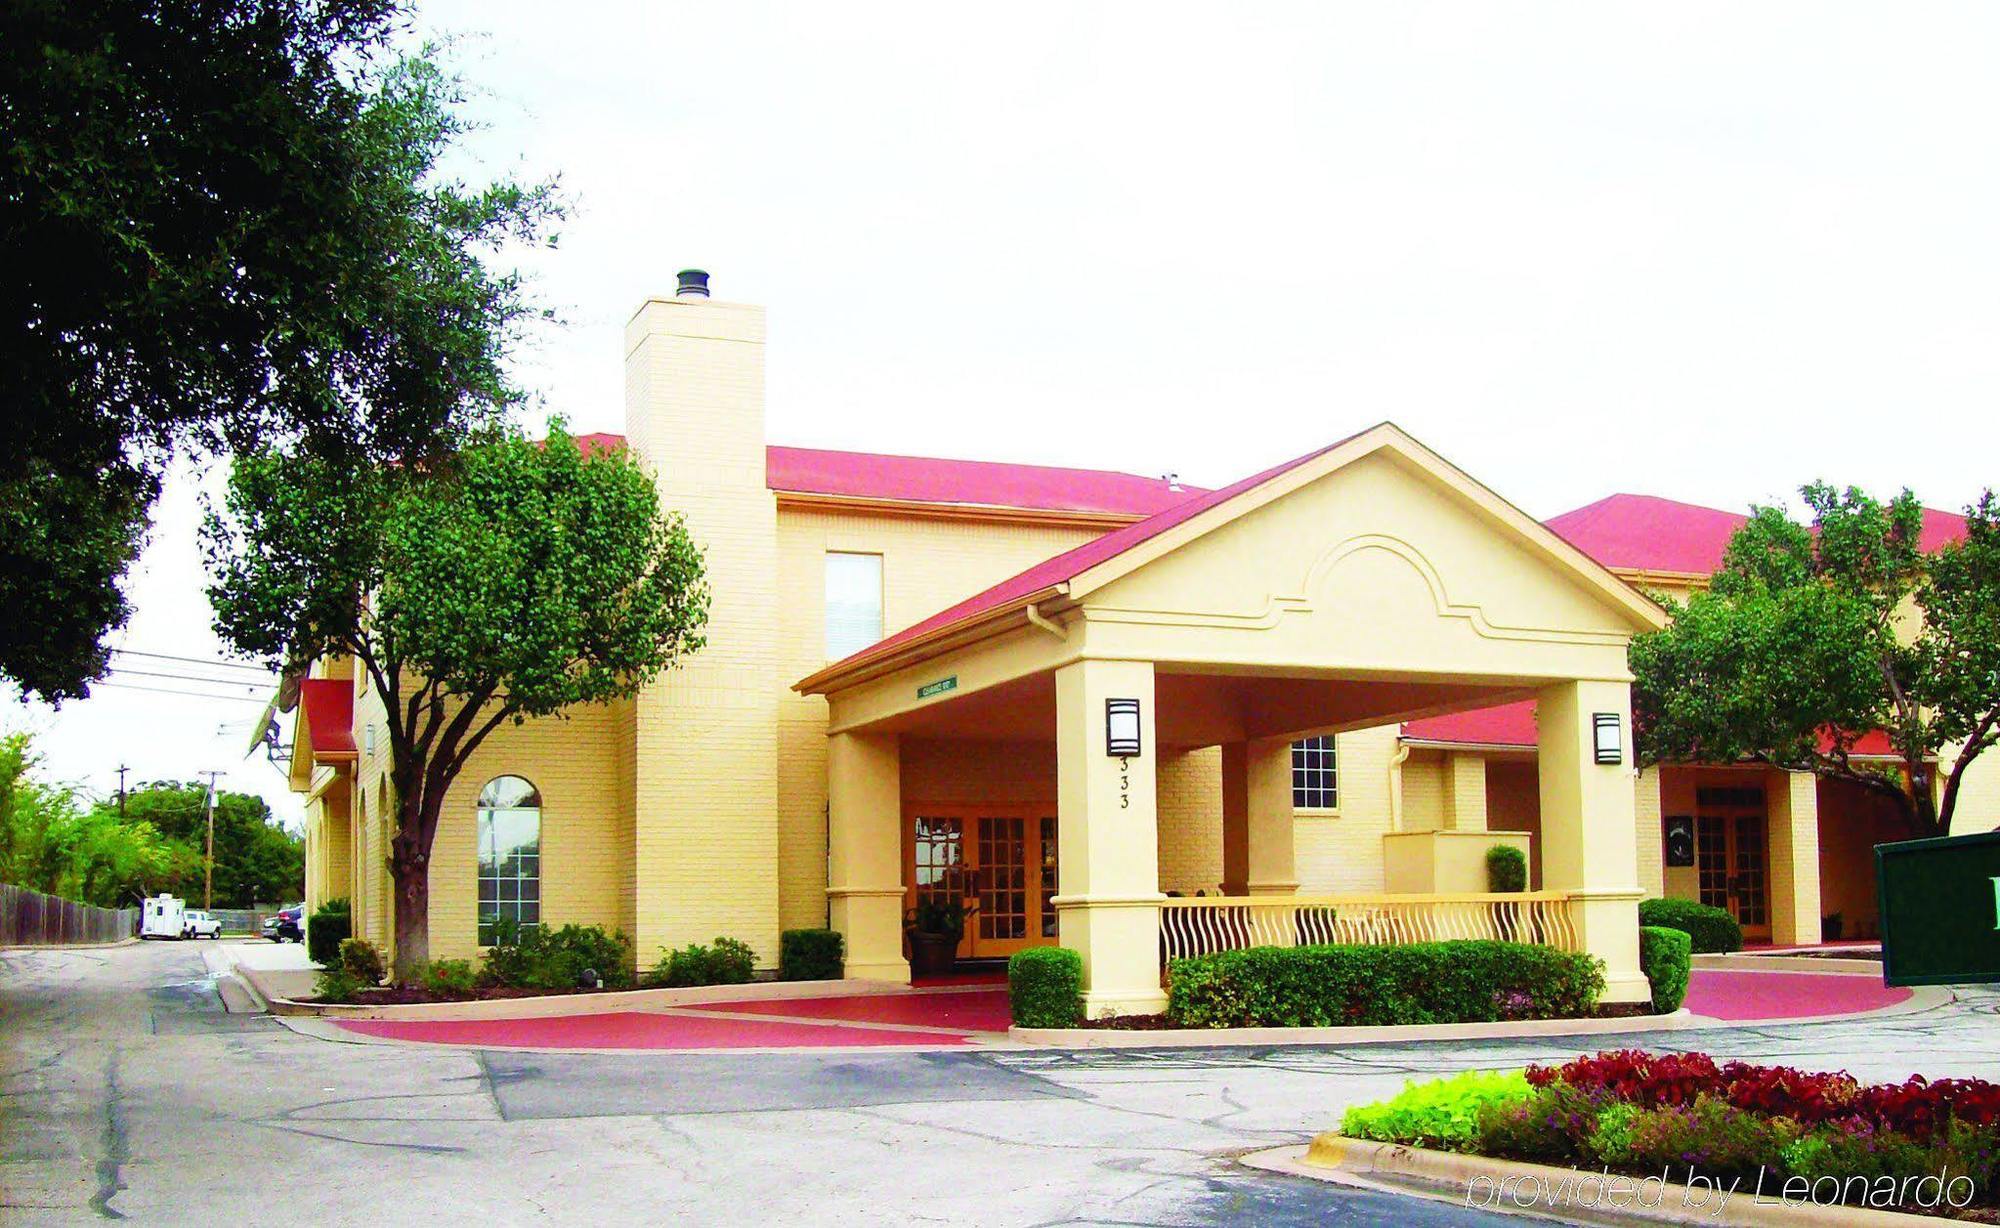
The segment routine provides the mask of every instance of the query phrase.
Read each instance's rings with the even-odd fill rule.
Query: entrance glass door
[[[983,813],[979,808],[925,806],[910,818],[909,901],[955,895],[972,908],[959,954],[967,958],[1002,958],[1027,946],[1054,942],[1057,928],[1052,902],[1057,882],[1057,827],[1055,818]]]
[[[1769,940],[1770,932],[1765,798],[1761,788],[1704,788],[1697,790],[1697,864],[1700,902],[1729,910],[1743,928],[1746,939]]]

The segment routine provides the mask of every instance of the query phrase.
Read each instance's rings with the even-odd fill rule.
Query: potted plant
[[[909,913],[906,919],[912,977],[933,977],[949,975],[955,968],[956,950],[963,936],[966,919],[977,908],[955,892],[925,895]]]
[[[1822,917],[1822,940],[1828,942],[1839,941],[1843,938],[1844,928],[1844,918],[1841,912],[1834,912]]]

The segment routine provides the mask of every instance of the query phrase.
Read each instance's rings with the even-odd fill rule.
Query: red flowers
[[[1650,1108],[1691,1105],[1703,1093],[1723,1100],[1735,1108],[1772,1117],[1787,1117],[1806,1125],[1839,1122],[1873,1130],[1892,1130],[1926,1143],[1953,1120],[1981,1128],[2000,1124],[2000,1085],[1977,1079],[1926,1080],[1920,1075],[1903,1083],[1863,1086],[1846,1071],[1818,1072],[1732,1061],[1720,1065],[1704,1053],[1651,1053],[1640,1050],[1617,1050],[1574,1060],[1559,1067],[1531,1066],[1525,1074],[1531,1086],[1542,1087],[1559,1082],[1585,1092]]]

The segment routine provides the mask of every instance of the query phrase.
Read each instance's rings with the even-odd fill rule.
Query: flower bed
[[[2000,1161],[2000,1085],[1974,1079],[1911,1080],[1866,1086],[1845,1072],[1813,1072],[1715,1059],[1703,1053],[1663,1054],[1621,1050],[1510,1074],[1474,1073],[1407,1087],[1397,1098],[1348,1110],[1340,1132],[1353,1137],[1502,1158],[1607,1170],[1677,1183],[1714,1182],[1723,1188],[1801,1204],[1833,1204],[1990,1218],[2000,1203],[1991,1184]]]

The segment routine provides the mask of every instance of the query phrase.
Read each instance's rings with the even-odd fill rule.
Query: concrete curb
[[[1882,974],[1881,960],[1862,957],[1852,959],[1779,954],[1728,953],[1693,956],[1692,966],[1697,970],[1772,972],[1777,971],[1814,973],[1830,975],[1865,975],[1879,978]]]
[[[269,1005],[274,1014],[285,1016],[318,1016],[332,1019],[371,1020],[446,1021],[551,1017],[633,1011],[657,1011],[699,1003],[751,1002],[779,999],[837,997],[911,993],[910,989],[885,982],[850,980],[829,981],[753,982],[748,984],[671,989],[662,988],[455,1002],[394,1005],[330,1004],[298,1000],[273,990],[261,974],[270,972],[237,965],[235,970]]]
[[[1715,1192],[1664,1183],[1645,1187],[1648,1200],[1657,1197],[1657,1206],[1624,1208],[1538,1199],[1525,1207],[1500,1194],[1500,1189],[1573,1190],[1580,1180],[1600,1178],[1597,1172],[1413,1148],[1322,1133],[1307,1147],[1278,1148],[1241,1157],[1243,1162],[1257,1168],[1336,1183],[1348,1178],[1372,1179],[1398,1187],[1408,1183],[1431,1188],[1430,1198],[1457,1206],[1579,1219],[1611,1225],[1697,1224],[1761,1228],[1794,1228],[1803,1222],[1846,1228],[1906,1228],[1952,1222],[1939,1217],[1833,1205],[1785,1205],[1768,1189],[1765,1201],[1744,1190],[1717,1205]],[[1483,1179],[1494,1186],[1495,1202],[1472,1201],[1468,1191],[1472,1183]],[[1641,1179],[1626,1177],[1636,1187]]]
[[[1010,1027],[1008,1037],[1024,1045],[1079,1049],[1106,1048],[1176,1048],[1335,1044],[1344,1045],[1408,1043],[1421,1041],[1606,1035],[1659,1032],[1716,1026],[1716,1022],[1694,1015],[1684,1008],[1671,1014],[1612,1019],[1540,1020],[1444,1024],[1290,1028],[1278,1027],[1126,1031],[1107,1029],[1051,1029]]]

